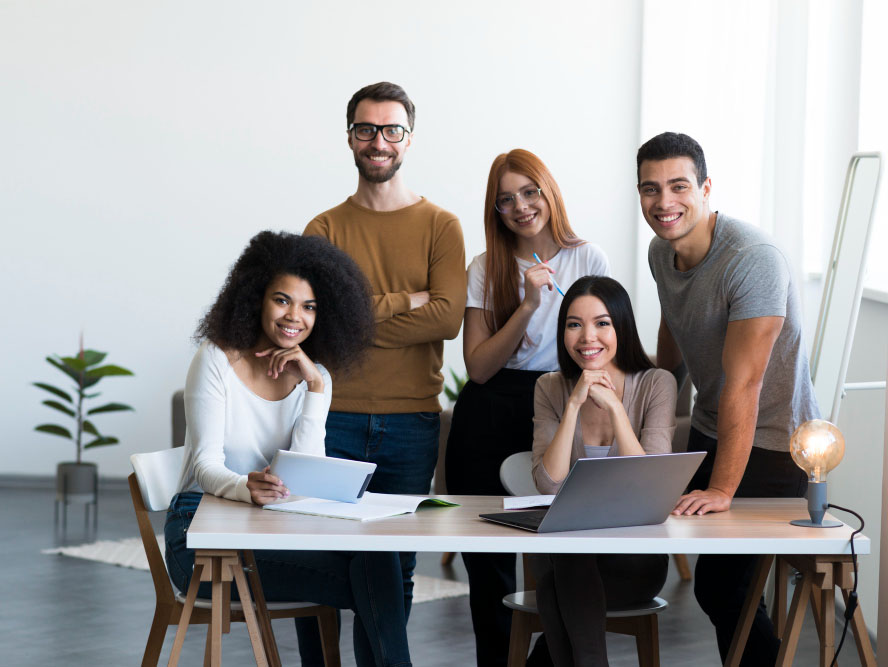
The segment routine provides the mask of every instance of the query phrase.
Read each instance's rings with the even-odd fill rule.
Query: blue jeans
[[[357,664],[362,667],[381,665],[402,667],[411,666],[401,591],[401,566],[395,554],[382,552],[260,551],[254,553],[263,590],[268,601],[306,601],[354,610],[356,614],[355,632],[360,633],[367,652],[356,657]],[[165,523],[166,561],[171,580],[181,592],[187,592],[193,571],[194,551],[186,548],[186,533],[203,494],[190,492],[174,495]],[[203,582],[199,589],[200,596],[211,597],[210,582]],[[237,590],[232,587],[232,598],[237,599]],[[317,629],[314,619],[296,619],[312,621]]]
[[[332,457],[377,463],[377,468],[368,487],[368,491],[381,493],[428,494],[437,459],[440,418],[438,413],[427,412],[394,414],[371,414],[336,412],[330,411],[326,423],[326,454]],[[296,619],[301,660],[304,667],[321,667],[323,663],[318,626],[305,619]],[[415,552],[404,552],[399,554],[403,585],[403,611],[405,619],[409,617],[412,601],[413,582],[412,577],[416,562]],[[369,658],[371,646],[368,636],[357,627],[354,632],[355,654],[358,661]]]

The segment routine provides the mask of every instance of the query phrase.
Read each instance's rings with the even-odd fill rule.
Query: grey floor
[[[0,572],[3,600],[0,604],[0,665],[12,667],[22,665],[139,665],[154,607],[154,592],[149,574],[144,572],[66,557],[41,554],[39,550],[62,543],[78,544],[92,537],[84,531],[82,509],[75,507],[69,517],[67,535],[56,535],[53,525],[53,492],[49,487],[8,482],[0,482],[0,532],[4,565]],[[409,624],[410,649],[415,665],[448,667],[475,664],[473,636],[466,597],[415,605]],[[662,666],[702,667],[719,664],[713,631],[694,601],[691,585],[679,581],[673,569],[661,594],[671,605],[660,617],[660,645]],[[100,494],[97,539],[119,539],[138,535],[128,491],[122,483],[105,485]],[[249,665],[253,659],[244,625],[237,623],[223,641],[223,662],[228,665]],[[466,581],[466,574],[458,557],[452,569],[440,567],[440,554],[420,554],[418,573]],[[637,665],[633,639],[608,634],[610,664],[615,667]],[[285,665],[299,665],[295,633],[290,620],[275,621],[275,631]],[[795,665],[816,665],[818,652],[816,636],[811,618],[807,618]],[[187,636],[181,665],[202,665],[205,630],[195,626]],[[355,665],[351,653],[351,612],[344,612],[341,646],[344,666]],[[859,664],[850,636],[843,651],[843,665]],[[161,660],[167,660],[173,632],[169,631]]]

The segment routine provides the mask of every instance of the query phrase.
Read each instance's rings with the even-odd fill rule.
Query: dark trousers
[[[326,454],[331,457],[372,462],[378,464],[368,488],[369,492],[425,495],[429,493],[431,481],[437,460],[440,419],[439,413],[426,412],[395,414],[371,414],[336,412],[330,411],[327,418],[325,446]],[[295,619],[302,667],[323,666],[323,657],[317,623],[312,618]],[[413,573],[416,561],[415,552],[402,552],[398,554],[402,578],[399,590],[403,590],[403,611],[405,618],[409,618],[412,603]],[[356,616],[353,634],[355,655],[358,664],[372,664],[373,656],[368,634],[362,626],[360,617]]]
[[[699,555],[695,572],[695,597],[715,627],[720,657],[724,662],[732,640],[758,557],[754,555]],[[777,452],[753,447],[743,477],[734,497],[803,497],[807,489],[807,480],[804,472],[794,464],[788,452]],[[780,645],[762,599],[759,604],[741,662],[741,667],[767,667],[775,664]],[[718,442],[691,427],[687,451],[705,451],[706,457],[688,486],[689,490],[708,488]]]
[[[547,639],[549,652],[556,667],[608,667],[605,633],[607,609],[616,609],[649,601],[659,593],[666,579],[669,556],[654,554],[534,554],[529,557],[530,564],[537,579],[536,596],[537,604]]]
[[[533,396],[536,380],[543,372],[502,369],[484,384],[468,382],[461,392],[456,403],[446,450],[445,473],[448,492],[454,494],[487,495],[508,495],[499,478],[499,469],[503,460],[513,453],[531,450],[533,438]],[[477,663],[479,667],[504,667],[507,662],[512,612],[501,603],[504,596],[516,591],[516,556],[512,553],[493,554],[463,553],[462,557],[468,574],[470,589],[470,606],[476,643]],[[538,642],[532,657],[543,665],[551,663]]]

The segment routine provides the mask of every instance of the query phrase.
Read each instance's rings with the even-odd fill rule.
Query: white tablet
[[[281,479],[292,495],[306,496],[352,503],[358,502],[365,491],[376,468],[375,463],[348,460],[282,450],[278,450],[271,463],[270,472]]]

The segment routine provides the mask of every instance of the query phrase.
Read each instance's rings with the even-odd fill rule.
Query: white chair
[[[184,446],[155,452],[131,455],[131,461],[134,471],[128,479],[132,498],[140,533],[154,583],[156,596],[156,609],[142,661],[142,666],[157,665],[167,628],[179,623],[186,595],[174,591],[167,572],[164,557],[159,548],[149,516],[149,512],[166,511],[174,494],[178,491],[177,487],[185,453]],[[329,667],[340,667],[336,610],[331,607],[303,602],[281,602],[267,604],[270,619],[316,616],[320,626],[325,663]],[[198,597],[188,624],[210,624],[212,600]],[[279,665],[280,661],[269,623],[264,636],[266,652],[271,663]],[[245,622],[242,605],[238,602],[231,602],[229,620]],[[244,557],[247,566],[253,570],[250,578],[256,582],[254,560],[251,552],[245,552]],[[181,647],[174,647],[169,664],[177,664]],[[261,589],[253,593],[261,596]],[[224,632],[228,631],[226,622]]]
[[[635,637],[640,667],[659,667],[658,614],[669,605],[663,598],[656,597],[651,601],[625,608],[608,610],[606,631]],[[523,561],[524,579],[524,590],[504,597],[503,604],[513,610],[508,661],[508,667],[525,667],[532,633],[543,631],[536,604],[535,583],[525,554]],[[537,490],[531,475],[531,452],[518,452],[506,458],[500,466],[500,480],[510,494],[516,496],[538,495]]]

